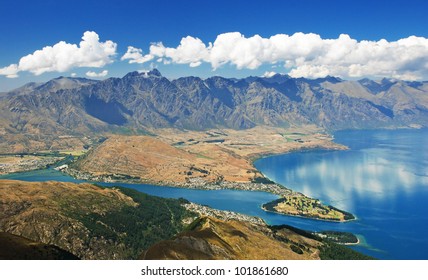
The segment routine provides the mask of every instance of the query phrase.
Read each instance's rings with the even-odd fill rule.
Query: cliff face
[[[61,142],[55,141],[60,135],[71,135],[78,136],[109,132],[143,133],[149,129],[171,127],[183,129],[200,130],[219,127],[237,129],[245,129],[260,125],[283,127],[313,124],[328,130],[414,126],[428,126],[428,83],[391,80],[373,81],[366,79],[358,81],[344,81],[334,77],[312,80],[300,78],[294,79],[285,75],[277,75],[270,78],[251,77],[239,80],[216,77],[205,79],[194,77],[186,77],[171,81],[161,75],[156,69],[148,73],[131,72],[122,78],[112,78],[102,81],[94,81],[83,79],[62,77],[41,85],[31,84],[0,96],[0,141],[9,145],[0,145],[0,150],[25,148],[30,145],[48,148],[52,146],[81,145],[81,141],[62,138]],[[43,141],[39,138],[43,134]]]

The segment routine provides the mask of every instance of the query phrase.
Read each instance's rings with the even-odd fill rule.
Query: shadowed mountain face
[[[200,130],[216,127],[224,127],[236,129],[244,129],[262,125],[287,127],[291,125],[314,124],[329,130],[413,126],[428,126],[428,82],[412,82],[384,79],[378,82],[366,79],[358,81],[345,81],[334,77],[312,80],[301,78],[295,79],[285,75],[275,75],[269,78],[251,77],[244,79],[230,79],[219,77],[212,77],[204,80],[197,77],[187,77],[169,81],[156,70],[145,73],[132,72],[121,78],[112,78],[102,81],[96,81],[79,78],[58,78],[43,84],[32,83],[0,96],[0,136],[5,143],[10,140],[5,135],[24,135],[32,140],[37,135],[83,135],[125,129],[129,130],[171,127]]]
[[[42,243],[33,241],[29,239],[19,236],[4,232],[0,232],[0,260],[78,260],[79,258],[72,254],[53,245],[49,245]]]

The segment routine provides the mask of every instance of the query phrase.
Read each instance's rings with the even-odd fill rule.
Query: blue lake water
[[[256,162],[256,167],[272,180],[312,197],[320,198],[322,201],[353,213],[358,217],[357,221],[334,226],[310,222],[302,223],[301,227],[309,229],[318,229],[333,228],[337,230],[349,231],[361,235],[365,243],[353,248],[381,259],[428,259],[428,130],[374,130],[372,131],[343,131],[335,134],[335,141],[351,148],[347,151],[311,151],[287,154],[262,159]]]
[[[345,223],[328,222],[288,216],[265,212],[259,207],[264,203],[274,200],[276,196],[268,193],[231,190],[219,190],[213,191],[184,189],[138,184],[115,183],[113,184],[101,183],[105,186],[119,185],[135,189],[153,195],[172,198],[182,197],[194,202],[207,205],[217,209],[228,210],[261,217],[270,224],[289,224],[300,228],[314,231],[325,230],[347,231],[357,234],[362,241],[360,245],[352,247],[357,250],[380,259],[428,259],[428,213],[427,209],[428,195],[428,130],[376,130],[372,131],[343,131],[335,134],[335,141],[346,145],[352,149],[345,151],[310,151],[287,154],[264,158],[255,162],[256,167],[272,180],[312,197],[320,198],[324,202],[346,210],[356,215],[358,220]],[[4,178],[32,181],[44,181],[51,180],[73,182],[82,182],[52,169],[34,171],[0,176]]]

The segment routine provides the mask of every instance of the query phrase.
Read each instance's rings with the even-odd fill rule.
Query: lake
[[[426,207],[428,200],[428,148],[427,144],[428,130],[375,130],[371,131],[343,131],[335,134],[335,141],[351,148],[347,151],[309,151],[286,154],[259,159],[255,163],[256,167],[272,180],[312,197],[319,198],[324,202],[351,212],[359,218],[354,222],[340,223],[285,216],[260,210],[261,205],[278,197],[269,193],[232,190],[197,190],[155,186],[142,184],[101,183],[105,186],[119,185],[141,191],[153,195],[172,198],[185,198],[191,201],[224,210],[229,210],[260,217],[270,224],[287,224],[312,231],[327,230],[345,231],[357,234],[361,241],[360,245],[351,247],[356,250],[381,259],[428,259],[428,220]],[[47,169],[7,175],[0,177],[30,181],[44,181],[51,180],[73,182],[82,182],[53,169]]]
[[[324,229],[328,228],[352,232],[362,237],[363,244],[353,248],[381,259],[428,259],[428,168],[428,130],[383,130],[361,131],[343,131],[335,134],[335,141],[351,148],[347,151],[311,151],[288,154],[261,159],[255,163],[256,167],[271,179],[288,187],[312,197],[319,198],[324,202],[353,213],[358,217],[357,221],[334,226],[319,225],[313,222],[302,223],[300,227],[308,229]]]

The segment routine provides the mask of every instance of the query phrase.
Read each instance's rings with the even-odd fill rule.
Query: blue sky
[[[413,58],[398,65],[391,64],[386,60],[380,65],[364,66],[368,58],[357,58],[345,63],[331,60],[331,51],[323,53],[330,44],[321,40],[338,39],[340,34],[348,34],[350,38],[341,38],[350,44],[348,52],[353,48],[362,47],[357,43],[366,40],[374,43],[384,38],[388,43],[412,36],[428,38],[427,0],[398,1],[316,1],[302,0],[274,1],[270,0],[256,1],[82,1],[8,1],[0,0],[0,70],[0,91],[9,90],[31,81],[45,81],[58,76],[87,76],[88,72],[109,74],[99,78],[120,77],[128,72],[156,67],[166,76],[172,78],[190,75],[205,77],[216,75],[231,77],[241,77],[272,72],[290,73],[312,77],[326,73],[345,77],[382,76],[394,76],[413,79],[428,79],[426,69],[418,69],[426,67],[426,42],[422,40],[409,40],[414,49],[410,54]],[[85,31],[95,31],[101,43],[111,40],[114,45],[114,54],[108,53],[99,61],[89,58],[90,62],[74,62],[59,71],[58,66],[41,71],[36,64],[41,60],[34,60],[30,66],[20,66],[15,78],[6,77],[5,68],[13,64],[19,64],[21,58],[64,40],[68,44],[79,44]],[[302,36],[302,40],[281,38],[298,49],[304,48],[294,42],[315,40],[315,48],[309,52],[290,55],[285,51],[277,57],[273,55],[258,59],[258,54],[252,49],[272,43],[267,39],[278,34],[292,35],[297,32],[305,34],[314,33],[322,39]],[[253,60],[242,57],[227,56],[228,49],[218,49],[219,56],[214,58],[208,43],[214,43],[218,35],[240,32],[242,46],[249,46],[248,55],[257,56]],[[141,50],[140,57],[150,53],[150,44],[162,41],[163,53],[142,64],[136,63],[130,64],[131,59],[121,60],[129,45]],[[200,40],[190,40],[183,55],[177,52],[167,53],[166,48],[176,49],[185,36]],[[197,62],[182,55],[199,56],[192,47],[202,43],[209,49]],[[385,45],[391,52],[391,60],[397,60],[396,55],[403,52],[394,45]],[[399,67],[393,72],[385,70],[374,72],[372,68]],[[303,63],[301,57],[307,54],[313,62]],[[224,36],[224,42],[236,40],[236,36]],[[356,63],[360,63],[351,71],[347,68]],[[256,35],[261,37],[253,41],[247,39]],[[334,48],[340,47],[341,41],[337,41]],[[267,47],[260,52],[272,51]],[[379,56],[369,59],[377,60]]]

